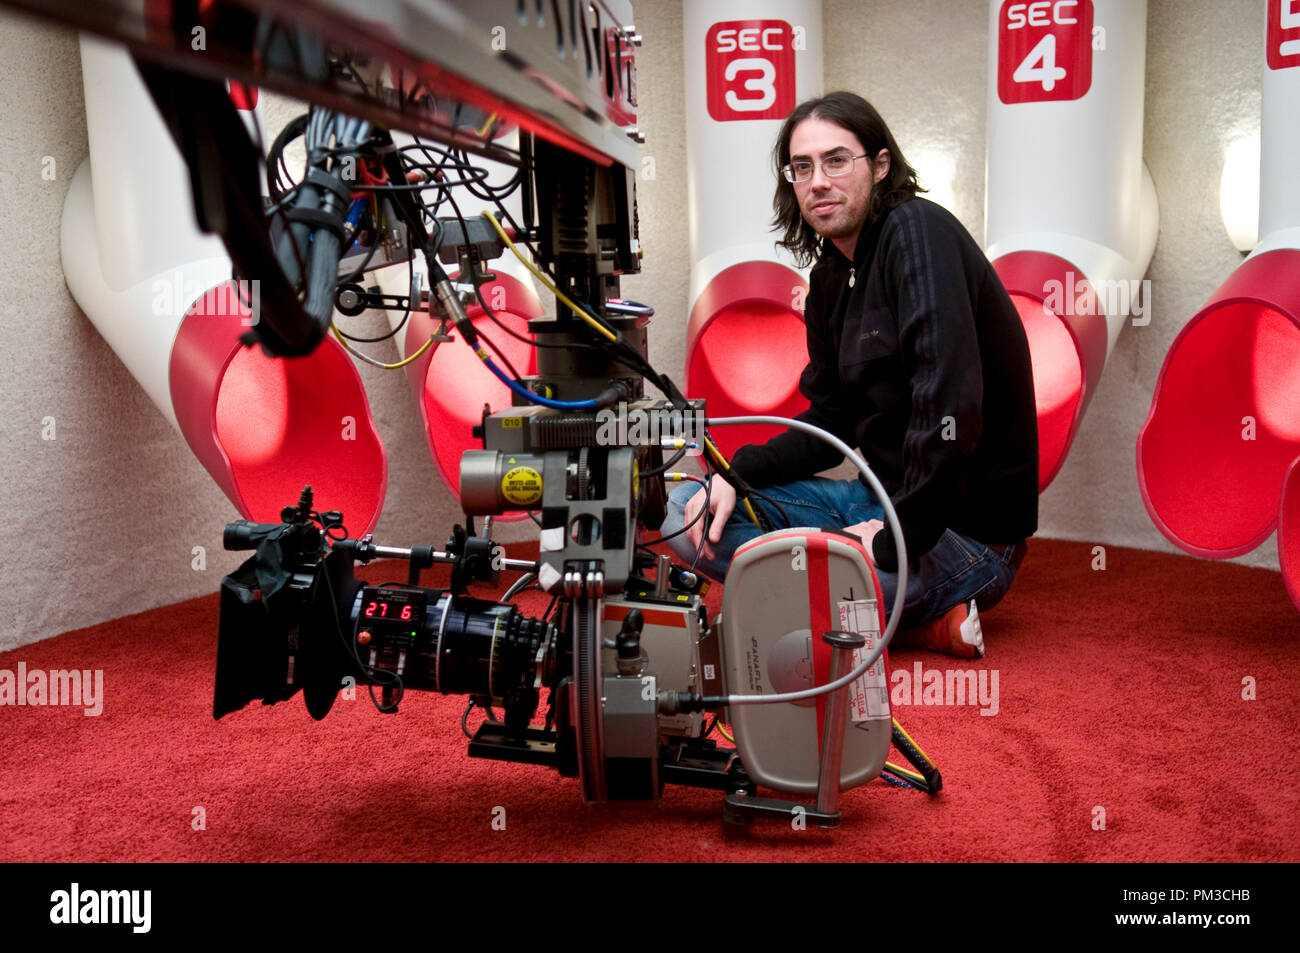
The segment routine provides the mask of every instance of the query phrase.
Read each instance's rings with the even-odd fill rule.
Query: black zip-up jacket
[[[889,494],[899,516],[911,564],[930,550],[947,528],[985,543],[1012,543],[1032,535],[1037,529],[1038,469],[1037,424],[1028,344],[1019,315],[986,256],[957,219],[939,205],[916,197],[863,226],[852,263],[828,240],[811,273],[805,315],[809,361],[798,386],[812,406],[798,416],[857,446]],[[833,447],[810,435],[790,429],[763,444],[738,450],[731,464],[756,489],[803,479],[839,464],[843,458]],[[877,533],[872,550],[878,567],[897,570],[897,552],[891,533]]]

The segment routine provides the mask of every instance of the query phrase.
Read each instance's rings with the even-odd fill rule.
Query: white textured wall
[[[131,613],[217,591],[221,578],[247,556],[221,550],[221,528],[240,516],[71,299],[60,266],[59,223],[68,181],[87,153],[82,83],[76,35],[0,11],[0,63],[4,63],[6,95],[0,98],[0,125],[10,132],[0,142],[0,189],[3,197],[0,242],[7,251],[0,279],[0,363],[0,513],[4,513],[6,542],[0,555],[0,650]],[[452,523],[464,517],[443,485],[425,445],[421,422],[403,374],[362,366],[360,371],[389,460],[389,489],[375,538],[395,545],[445,542]],[[272,131],[295,112],[288,103],[276,101],[268,112]],[[53,156],[56,179],[46,182],[41,175],[43,156]],[[373,337],[387,328],[376,315],[359,333]],[[366,345],[375,356],[394,361],[394,346]],[[206,550],[206,570],[191,569],[195,545]],[[43,420],[53,416],[55,440],[42,440]]]
[[[0,562],[0,650],[217,589],[220,577],[240,560],[220,550],[220,530],[236,513],[71,300],[59,269],[58,222],[69,177],[87,152],[77,45],[73,35],[0,12],[0,60],[6,72],[0,122],[9,133],[0,142],[0,246],[7,251],[0,284],[3,377],[0,384],[0,505],[7,531]],[[1239,262],[1219,220],[1217,191],[1224,147],[1232,138],[1258,128],[1263,0],[1150,0],[1145,151],[1161,203],[1161,228],[1151,270],[1153,297],[1150,326],[1124,330],[1069,457],[1041,502],[1040,535],[1171,550],[1149,521],[1135,485],[1134,447],[1163,358],[1176,333]],[[983,0],[824,0],[826,87],[858,90],[879,108],[926,185],[952,175],[950,207],[979,240],[983,236],[985,70],[988,8]],[[638,180],[645,271],[624,284],[625,295],[653,305],[652,359],[679,379],[683,369],[689,269],[686,228],[680,0],[639,0],[636,21],[645,40],[639,59],[640,123],[655,176]],[[426,452],[418,414],[401,375],[364,367],[361,371],[390,460],[389,491],[376,536],[392,543],[441,542],[459,513]],[[1276,567],[1272,541],[1241,562]],[[207,548],[207,571],[191,570],[193,546]],[[55,181],[40,177],[45,155],[55,158]],[[55,418],[56,440],[41,439],[45,417]]]
[[[1227,143],[1258,129],[1264,0],[1149,0],[1144,150],[1160,202],[1160,230],[1148,277],[1151,283],[1150,325],[1126,328],[1114,349],[1066,463],[1040,500],[1040,536],[1179,551],[1155,529],[1142,503],[1136,482],[1135,446],[1163,359],[1176,334],[1243,259],[1228,240],[1219,212],[1218,185]],[[984,230],[985,121],[988,43],[988,3],[978,0],[823,0],[826,90],[850,89],[875,104],[921,178],[982,243]],[[645,154],[673,157],[657,163],[658,179],[642,186],[642,223],[647,232],[646,298],[660,310],[653,341],[664,366],[681,373],[687,315],[684,180],[667,178],[682,158],[681,73],[681,31],[678,0],[641,0],[637,5],[637,25],[647,37],[647,56],[641,66],[643,97],[639,120],[649,136]],[[1235,562],[1277,568],[1276,545],[1271,539]],[[667,72],[649,72],[667,61]]]

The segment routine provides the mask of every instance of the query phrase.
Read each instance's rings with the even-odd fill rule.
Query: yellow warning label
[[[517,466],[507,471],[502,478],[501,489],[503,498],[512,504],[521,505],[531,505],[541,499],[543,490],[542,478],[537,470],[526,466]]]
[[[503,429],[522,429],[523,421],[521,417],[506,417],[502,419],[502,425]]]

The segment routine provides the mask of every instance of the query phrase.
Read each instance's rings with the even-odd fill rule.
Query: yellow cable
[[[618,341],[616,333],[607,328],[580,308],[561,292],[555,284],[523,254],[509,237],[490,211],[483,211],[482,215],[490,222],[503,242],[535,277],[565,305],[571,309],[575,314],[611,342]]]
[[[715,462],[719,463],[724,470],[730,471],[731,467],[729,463],[713,443],[706,435],[705,440],[705,445],[708,450],[713,455]],[[748,496],[742,496],[741,501],[748,515],[754,524],[761,528],[761,523],[749,500]]]
[[[725,726],[718,722],[715,727],[728,741],[734,744],[735,743],[735,739]]]
[[[890,768],[896,773],[904,775],[922,784],[929,784],[923,776],[910,770],[894,764],[891,762],[886,762],[884,766]]]
[[[486,138],[490,129],[497,119],[498,114],[493,111],[488,117],[483,126],[478,130],[477,134],[479,138]]]
[[[930,767],[934,767],[933,761],[929,757],[901,726],[895,718],[892,721],[894,729],[900,733],[906,742],[912,746],[920,756]]]
[[[411,364],[430,348],[433,342],[431,337],[417,351],[400,362],[389,364],[380,362],[363,354],[353,348],[335,324],[331,323],[331,329],[338,340],[347,351],[361,357],[365,362],[384,369],[399,369]]]

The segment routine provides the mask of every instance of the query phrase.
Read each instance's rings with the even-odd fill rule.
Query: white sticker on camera
[[[849,686],[849,707],[851,720],[854,724],[891,719],[884,661],[881,657]],[[838,602],[840,630],[861,635],[867,640],[862,648],[854,650],[852,663],[855,668],[878,646],[881,638],[878,607],[875,599]]]
[[[538,582],[542,589],[547,592],[551,592],[556,584],[561,580],[561,573],[553,567],[548,564],[542,564],[538,570]]]
[[[565,528],[561,526],[541,530],[539,543],[540,551],[545,552],[555,552],[562,551],[565,547]]]

